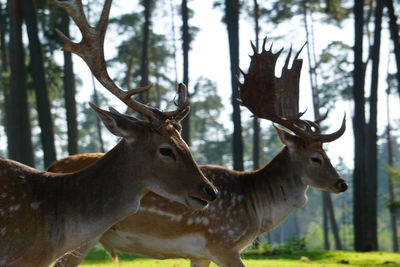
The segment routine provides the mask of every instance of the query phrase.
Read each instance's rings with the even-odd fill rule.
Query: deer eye
[[[159,149],[160,154],[165,157],[169,157],[174,159],[175,161],[176,157],[171,148],[163,147]]]
[[[311,156],[311,161],[316,164],[321,165],[322,165],[322,156],[319,154],[315,154]]]

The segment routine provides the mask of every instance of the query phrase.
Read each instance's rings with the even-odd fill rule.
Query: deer
[[[208,267],[211,261],[222,267],[245,266],[239,254],[252,243],[257,236],[268,231],[276,226],[295,210],[305,205],[307,201],[306,189],[310,186],[332,193],[343,193],[348,187],[347,183],[335,170],[322,146],[325,142],[331,142],[339,138],[345,131],[345,115],[338,131],[328,134],[322,134],[319,122],[300,119],[303,113],[299,113],[299,82],[302,60],[298,57],[302,49],[295,55],[291,68],[288,67],[292,49],[288,53],[280,78],[274,77],[276,62],[283,49],[275,53],[272,52],[272,44],[269,50],[265,50],[266,38],[259,53],[253,44],[254,55],[252,55],[248,74],[243,73],[244,82],[240,84],[240,103],[248,108],[256,117],[269,120],[286,128],[287,130],[274,126],[280,139],[285,146],[267,165],[255,171],[237,171],[214,165],[199,165],[202,171],[216,187],[219,192],[217,199],[202,210],[192,210],[179,203],[164,198],[151,192],[143,197],[139,211],[114,225],[102,235],[99,241],[111,255],[114,261],[118,261],[115,249],[130,254],[159,259],[174,258],[185,258],[190,259],[192,267]],[[49,167],[52,172],[71,172],[93,164],[102,157],[101,153],[71,156],[55,162]],[[61,259],[57,266],[77,266],[96,242],[82,248],[74,255],[70,255]]]
[[[80,43],[75,43],[59,32],[64,42],[64,50],[79,54],[88,65],[95,76],[106,88],[144,118],[140,119],[122,114],[111,107],[109,112],[90,103],[91,107],[111,133],[121,138],[119,143],[95,163],[88,167],[73,173],[63,174],[38,170],[12,160],[0,157],[0,266],[17,267],[36,266],[34,267],[48,266],[62,256],[94,240],[98,240],[103,233],[122,219],[138,211],[142,197],[148,192],[154,192],[159,195],[193,209],[203,209],[216,198],[217,191],[200,170],[187,145],[181,137],[181,127],[180,122],[189,112],[186,86],[180,83],[177,91],[176,110],[163,111],[130,98],[149,89],[152,85],[123,92],[109,77],[104,58],[103,45],[111,1],[106,0],[98,25],[94,28],[87,23],[80,0],[68,0],[55,2],[69,13],[81,31],[83,38]]]

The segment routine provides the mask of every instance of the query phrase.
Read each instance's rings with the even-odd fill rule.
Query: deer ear
[[[121,137],[136,137],[143,132],[143,128],[141,124],[140,124],[138,120],[133,120],[126,115],[120,113],[112,109],[112,112],[107,111],[99,108],[92,103],[88,103],[91,107],[96,113],[110,132],[115,135]]]
[[[296,146],[297,142],[297,136],[293,135],[286,131],[274,125],[275,130],[276,130],[281,141],[284,144],[290,148],[294,148]]]

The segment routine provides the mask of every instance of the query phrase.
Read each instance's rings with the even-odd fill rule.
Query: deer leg
[[[246,267],[246,266],[240,257],[240,254],[238,253],[230,253],[226,254],[219,254],[215,261],[213,260],[218,266],[223,267]]]
[[[191,261],[191,265],[189,266],[194,267],[208,267],[211,262],[210,260],[198,259],[192,259]]]
[[[75,267],[79,265],[85,258],[89,252],[96,244],[98,240],[98,238],[95,239],[90,241],[85,243],[85,244],[78,248],[66,254],[62,257],[57,260],[53,267]]]

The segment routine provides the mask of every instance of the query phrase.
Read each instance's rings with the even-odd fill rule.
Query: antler
[[[186,116],[189,111],[186,88],[182,83],[178,87],[178,95],[177,108],[175,111],[163,112],[157,109],[133,100],[132,96],[148,90],[152,87],[151,83],[147,86],[125,91],[120,88],[113,82],[108,73],[104,56],[104,41],[112,0],[106,0],[98,23],[96,27],[90,26],[86,18],[83,8],[81,0],[67,0],[65,1],[55,1],[56,5],[64,9],[77,25],[82,35],[82,40],[78,43],[73,42],[60,31],[56,29],[57,32],[64,44],[63,50],[74,53],[82,58],[86,63],[95,77],[106,89],[116,96],[129,107],[146,117],[151,121],[163,120],[170,119],[178,122]]]
[[[251,43],[254,53],[251,57],[251,61],[248,73],[246,74],[242,71],[244,78],[244,83],[240,85],[240,92],[241,104],[245,106],[257,117],[270,120],[287,128],[308,142],[330,142],[340,137],[345,132],[345,116],[339,130],[331,134],[321,134],[321,130],[318,124],[320,120],[315,122],[307,120],[301,120],[300,118],[305,112],[299,113],[299,83],[302,61],[298,57],[304,45],[295,56],[293,60],[292,67],[288,68],[289,61],[291,56],[292,49],[291,47],[282,70],[282,74],[280,78],[275,77],[275,68],[276,62],[283,49],[274,54],[272,51],[272,44],[268,51],[265,49],[266,37],[263,43],[262,53],[258,53],[256,47]]]

